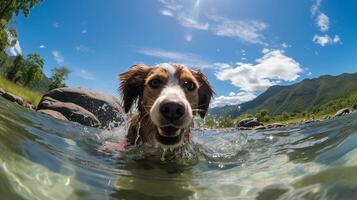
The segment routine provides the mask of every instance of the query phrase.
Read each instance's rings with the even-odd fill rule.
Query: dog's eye
[[[159,88],[162,84],[163,83],[162,80],[155,78],[157,79],[153,79],[149,82],[150,88],[151,86],[154,90],[155,89]]]
[[[186,81],[186,83],[185,81],[183,86],[189,91],[194,91],[196,88],[196,84],[195,86],[194,82],[190,81]]]

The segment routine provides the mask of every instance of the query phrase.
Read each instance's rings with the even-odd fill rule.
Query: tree
[[[34,7],[37,4],[43,1],[44,0],[1,0],[0,3],[0,52],[3,52],[7,46],[9,46],[11,41],[9,41],[9,30],[7,30],[8,24],[11,20],[14,14],[17,15],[21,12],[27,17],[30,13],[30,9]],[[15,31],[14,29],[11,34],[16,36]]]
[[[29,54],[22,69],[22,75],[21,73],[23,83],[28,86],[36,82],[41,80],[43,72],[42,73],[44,62],[45,62],[43,58],[38,54]]]
[[[68,77],[69,73],[71,72],[67,67],[63,66],[61,67],[60,67],[52,69],[52,74],[53,74],[51,78],[51,83],[49,87],[50,90],[62,87],[66,87],[66,84],[64,82]]]
[[[13,63],[13,65],[8,66],[5,72],[5,75],[7,79],[12,81],[17,82],[19,80],[20,76],[20,70],[24,65],[25,60],[24,59],[22,56],[23,55],[17,55]]]
[[[265,122],[269,121],[268,111],[267,109],[263,109],[261,110],[255,115],[258,120],[258,121]]]

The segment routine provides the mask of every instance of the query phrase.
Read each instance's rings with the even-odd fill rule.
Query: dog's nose
[[[168,101],[170,102],[166,102],[162,103],[162,104],[160,108],[160,113],[167,119],[171,121],[174,121],[179,119],[183,116],[185,112],[185,108],[183,104],[183,103],[172,101]]]

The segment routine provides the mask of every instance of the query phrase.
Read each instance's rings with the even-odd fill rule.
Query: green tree
[[[268,111],[267,109],[263,109],[261,110],[257,113],[256,114],[255,116],[259,121],[264,122],[270,121],[269,120]]]
[[[44,0],[1,0],[0,3],[0,52],[3,52],[7,46],[11,45],[14,41],[9,41],[9,35],[8,24],[11,20],[14,14],[17,15],[21,12],[27,17],[30,13],[30,9],[34,7],[37,4],[43,1]],[[13,28],[13,30],[10,30],[11,31],[13,36],[16,36],[16,32]]]
[[[5,75],[7,79],[12,81],[17,82],[20,78],[20,71],[21,69],[24,65],[25,61],[22,55],[17,55],[12,65],[8,66],[5,72]]]
[[[29,86],[34,83],[41,80],[43,76],[43,66],[45,61],[44,60],[39,54],[29,54],[26,59],[24,65],[21,69],[21,79],[24,84],[24,85]]]
[[[62,87],[66,87],[66,84],[64,82],[68,77],[69,73],[71,72],[67,67],[64,66],[60,67],[52,69],[52,74],[53,74],[51,78],[50,77],[51,83],[49,87],[50,90]]]

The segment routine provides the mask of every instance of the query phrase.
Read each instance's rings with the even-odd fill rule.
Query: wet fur
[[[134,116],[131,121],[127,136],[128,141],[131,145],[135,145],[139,143],[144,143],[153,140],[155,135],[155,132],[157,128],[151,119],[149,114],[151,106],[152,106],[157,98],[161,95],[161,91],[154,90],[147,86],[149,82],[152,78],[162,78],[162,80],[168,80],[168,74],[167,69],[157,66],[150,67],[143,65],[134,65],[130,70],[119,75],[120,85],[119,91],[120,91],[122,97],[123,105],[125,112],[128,113],[133,105],[136,103],[138,112],[138,115]],[[193,81],[197,87],[196,92],[185,92],[185,98],[189,103],[194,115],[199,114],[201,118],[204,118],[207,113],[211,99],[214,94],[214,92],[206,76],[199,70],[190,70],[179,64],[169,64],[176,70],[174,75],[178,80],[180,85],[189,80]],[[184,140],[188,140],[190,133],[189,126],[184,133]]]

